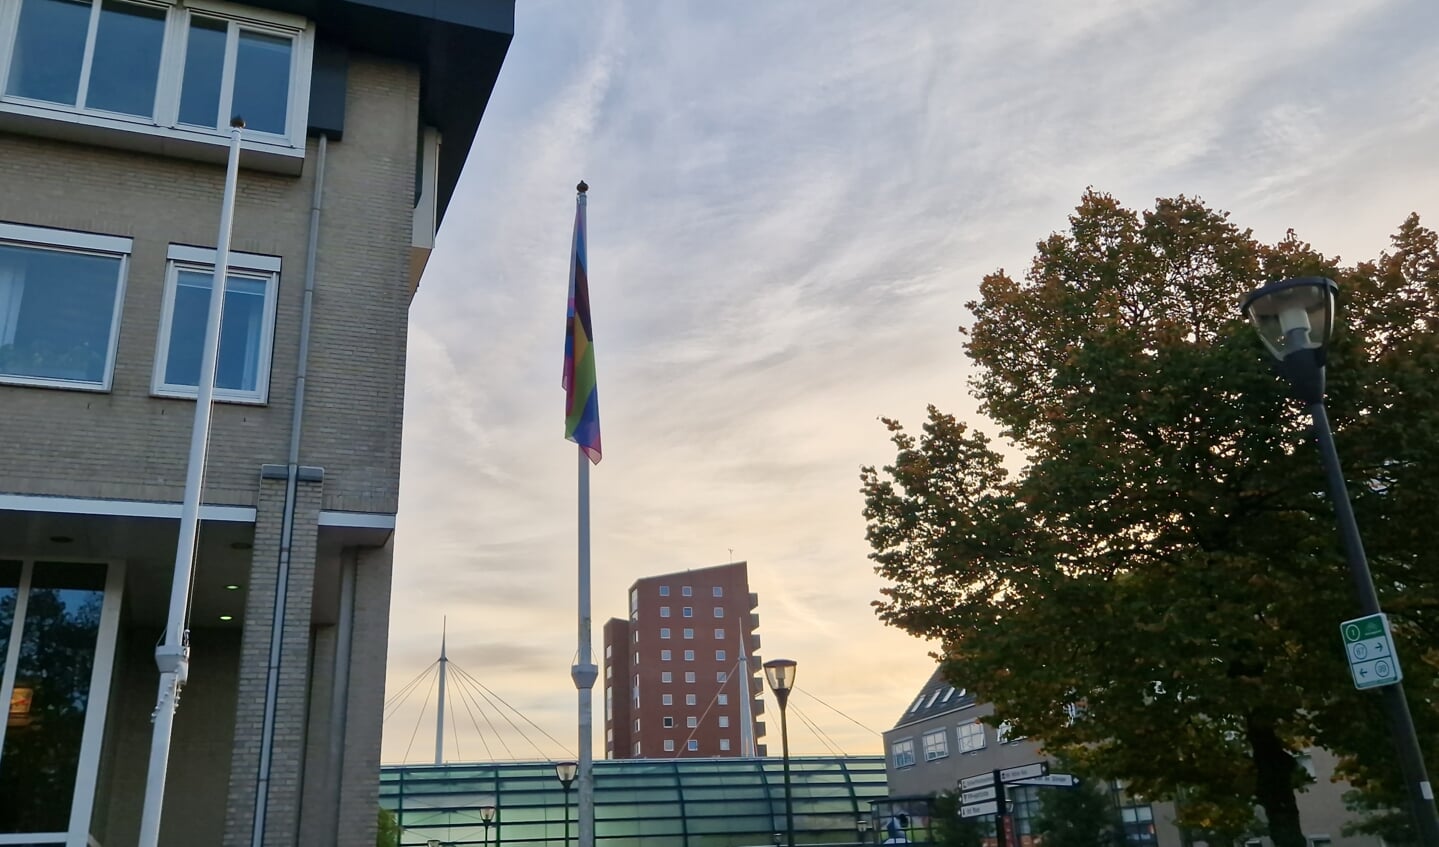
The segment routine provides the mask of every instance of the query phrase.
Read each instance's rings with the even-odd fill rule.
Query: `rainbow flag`
[[[593,339],[587,278],[586,237],[585,233],[586,185],[580,182],[573,239],[562,386],[567,393],[565,438],[577,443],[592,463],[598,464],[602,456],[596,373],[592,343]]]

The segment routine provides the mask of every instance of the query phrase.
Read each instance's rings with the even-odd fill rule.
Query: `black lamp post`
[[[569,847],[569,823],[570,809],[569,800],[571,787],[577,775],[578,764],[573,761],[557,762],[555,766],[556,777],[563,786],[565,797],[564,813],[565,847]]]
[[[788,696],[793,687],[797,664],[793,660],[783,659],[776,659],[765,662],[763,666],[766,678],[777,699],[780,711],[785,802],[787,843],[788,847],[795,847],[795,839],[791,791],[790,765],[787,732],[786,707]]]
[[[1334,299],[1339,286],[1324,277],[1305,277],[1271,283],[1245,296],[1241,307],[1278,363],[1277,369],[1290,383],[1297,398],[1305,404],[1311,416],[1353,584],[1364,616],[1382,613],[1353,512],[1324,403],[1326,354],[1334,322]],[[1419,843],[1439,845],[1439,820],[1413,721],[1401,682],[1380,688],[1384,710],[1397,751]]]
[[[484,828],[484,846],[488,847],[488,832],[491,824],[494,820],[496,815],[496,807],[493,805],[482,805],[479,809],[480,818]],[[497,832],[497,846],[499,841],[499,836]]]

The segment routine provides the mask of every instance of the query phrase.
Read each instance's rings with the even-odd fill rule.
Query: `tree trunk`
[[[1264,810],[1270,837],[1275,847],[1307,847],[1307,842],[1301,825],[1294,786],[1297,763],[1269,724],[1257,721],[1251,714],[1248,720],[1247,734],[1251,745],[1257,775],[1256,798]]]

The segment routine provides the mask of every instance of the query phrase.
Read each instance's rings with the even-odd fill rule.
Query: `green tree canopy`
[[[1290,234],[1271,246],[1193,198],[1161,199],[1141,213],[1090,190],[1063,231],[1045,238],[1021,280],[999,271],[984,277],[966,343],[973,392],[1011,459],[981,432],[932,406],[919,436],[886,419],[898,454],[892,465],[861,470],[871,554],[887,584],[875,605],[882,621],[939,642],[949,675],[996,705],[998,717],[1097,774],[1126,779],[1137,794],[1163,799],[1184,791],[1183,822],[1207,829],[1243,829],[1259,803],[1278,847],[1304,844],[1294,794],[1307,778],[1293,755],[1315,742],[1347,756],[1347,773],[1362,790],[1392,792],[1399,779],[1376,698],[1352,689],[1336,628],[1356,610],[1320,465],[1303,416],[1236,307],[1243,293],[1270,279],[1319,273],[1341,284],[1340,324],[1329,358],[1329,409],[1381,600],[1392,619],[1416,721],[1431,751],[1439,731],[1434,705],[1439,654],[1439,252],[1435,234],[1411,215],[1380,259],[1346,267]]]

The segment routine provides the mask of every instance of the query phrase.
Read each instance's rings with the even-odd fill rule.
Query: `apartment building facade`
[[[409,303],[513,34],[513,0],[0,0],[0,692],[10,707],[0,734],[0,844],[127,845],[138,837],[158,676],[153,650],[166,621],[232,115],[246,120],[190,617],[191,670],[177,710],[161,837],[163,845],[373,845]]]
[[[608,759],[730,757],[765,754],[763,744],[746,751],[746,742],[763,737],[763,680],[760,674],[757,598],[748,588],[747,563],[738,562],[640,579],[631,586],[628,597],[629,619],[612,618],[604,626],[605,751]],[[746,719],[754,731],[750,734],[742,731]]]
[[[892,798],[920,798],[955,789],[965,779],[1050,760],[1041,746],[1028,738],[1013,736],[1003,724],[994,728],[981,720],[994,715],[994,707],[977,699],[972,692],[950,683],[937,668],[889,731],[884,732],[887,778]],[[1299,759],[1315,781],[1297,800],[1310,847],[1383,847],[1378,838],[1342,836],[1343,825],[1348,819],[1342,799],[1346,785],[1330,781],[1337,761],[1326,751],[1312,748]],[[1114,799],[1128,846],[1151,847],[1270,847],[1268,838],[1256,836],[1232,845],[1207,844],[1184,833],[1176,824],[1175,804],[1128,796],[1117,783],[1105,787]],[[1015,785],[1006,790],[1020,844],[1035,844],[1031,823],[1039,808],[1041,792],[1066,790],[1061,788]]]

